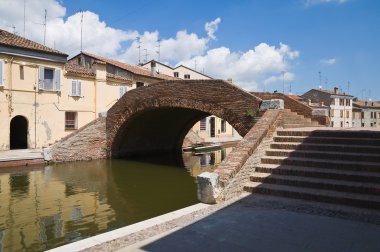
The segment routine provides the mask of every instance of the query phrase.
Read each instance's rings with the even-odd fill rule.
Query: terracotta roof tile
[[[151,71],[139,66],[134,66],[118,61],[110,59],[93,54],[85,52],[81,52],[84,54],[91,57],[96,59],[118,67],[124,69],[133,73],[137,75],[166,80],[179,80],[179,78],[174,77],[163,74],[156,74],[152,77]]]
[[[380,107],[380,102],[374,101],[368,101],[356,100],[358,101],[353,101],[353,105],[357,107]],[[367,106],[366,104],[367,101]]]
[[[35,51],[39,51],[47,53],[62,55],[67,57],[68,55],[64,53],[54,49],[50,48],[38,43],[22,37],[8,32],[3,30],[0,30],[0,44],[7,46],[16,47],[33,50]]]

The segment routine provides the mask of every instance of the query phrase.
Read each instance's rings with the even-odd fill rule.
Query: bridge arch
[[[254,118],[246,114],[258,110],[261,99],[225,81],[219,80],[179,80],[177,81],[165,81],[129,91],[107,112],[107,144],[109,157],[121,157],[143,153],[153,153],[177,151],[181,148],[183,140],[186,134],[197,121],[209,115],[215,115],[227,121],[237,130],[240,135],[244,136],[254,124]]]

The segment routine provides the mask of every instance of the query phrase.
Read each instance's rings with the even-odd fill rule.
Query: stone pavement
[[[283,199],[269,196],[249,195],[241,200],[183,228],[177,228],[157,235],[118,250],[118,252],[135,251],[345,251],[380,251],[380,212],[376,211],[318,203],[307,202],[300,200]]]

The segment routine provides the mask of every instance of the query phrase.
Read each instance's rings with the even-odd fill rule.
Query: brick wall
[[[58,142],[51,147],[52,161],[57,162],[80,161],[84,160],[101,159],[106,158],[107,149],[106,144],[106,122],[105,118],[99,118],[86,125],[69,135],[63,138]]]

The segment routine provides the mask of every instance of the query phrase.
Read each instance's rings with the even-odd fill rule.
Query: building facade
[[[353,100],[353,127],[357,128],[364,127],[380,127],[380,102],[355,100],[354,102]]]
[[[317,89],[312,89],[301,96],[306,100],[312,103],[317,103],[328,106],[329,111],[330,125],[331,127],[335,127],[344,128],[352,127],[352,119],[353,113],[352,106],[353,96],[340,92],[338,88],[334,88],[334,91],[323,90]]]
[[[87,53],[81,53],[67,61],[67,54],[60,52],[19,36],[0,30],[0,128],[0,150],[35,148],[46,147],[79,128],[87,124],[106,112],[124,93],[130,89],[164,80],[177,78],[161,74],[152,73],[141,67],[133,66]]]

